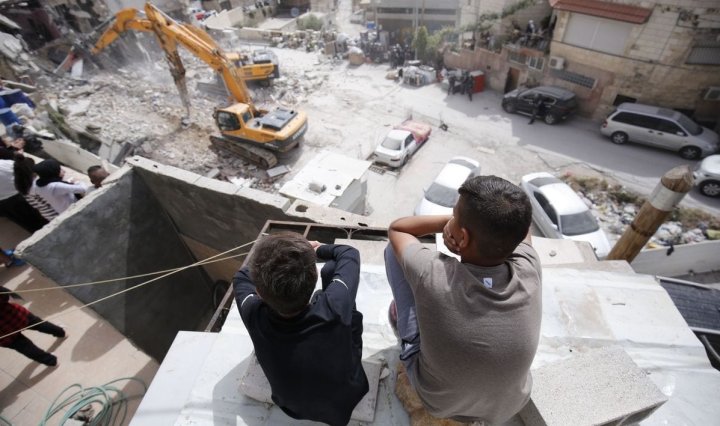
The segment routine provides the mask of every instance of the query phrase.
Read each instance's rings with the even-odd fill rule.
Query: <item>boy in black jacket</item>
[[[333,425],[344,425],[348,423],[353,409],[370,388],[362,366],[362,314],[354,308],[359,281],[360,259],[357,249],[343,245],[323,245],[315,241],[310,242],[298,234],[286,232],[265,236],[256,244],[254,254],[246,266],[237,272],[233,281],[235,296],[240,314],[253,342],[256,356],[271,386],[273,401],[288,415],[294,418],[319,421]],[[316,260],[326,261],[321,272],[322,291],[313,292],[317,278]]]

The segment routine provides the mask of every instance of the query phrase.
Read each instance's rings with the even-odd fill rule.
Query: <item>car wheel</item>
[[[618,144],[625,144],[628,140],[628,136],[626,133],[622,132],[615,132],[611,135],[611,139],[613,143]]]
[[[702,194],[711,197],[716,197],[720,196],[720,181],[714,181],[710,180],[704,182],[700,184],[699,189]]]
[[[516,107],[513,103],[509,102],[502,104],[502,108],[508,113],[515,113],[516,111]]]
[[[692,146],[687,146],[680,149],[679,154],[682,158],[690,160],[697,159],[700,157],[702,152],[699,148]]]
[[[546,114],[544,118],[544,122],[549,125],[552,125],[557,123],[558,122],[558,118],[554,115],[549,113],[547,114]]]

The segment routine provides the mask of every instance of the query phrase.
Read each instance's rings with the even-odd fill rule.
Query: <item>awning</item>
[[[562,10],[626,22],[637,24],[645,23],[653,11],[651,9],[597,0],[551,0],[550,3],[552,7],[558,10]]]

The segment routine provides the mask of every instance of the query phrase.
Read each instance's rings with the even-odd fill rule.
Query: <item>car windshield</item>
[[[560,217],[561,231],[562,235],[572,236],[586,234],[594,232],[598,230],[599,226],[596,220],[590,211],[590,210],[570,215],[563,215]]]
[[[392,138],[388,136],[388,137],[385,138],[381,144],[382,147],[392,150],[400,150],[402,141],[401,140]]]
[[[678,121],[681,126],[693,135],[698,135],[702,133],[702,127],[700,126],[684,115],[680,115]]]
[[[428,201],[441,206],[450,208],[454,207],[459,197],[458,190],[447,187],[434,182],[426,192],[425,197]]]

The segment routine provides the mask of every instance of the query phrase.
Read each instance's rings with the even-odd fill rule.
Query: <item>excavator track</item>
[[[241,157],[265,169],[273,168],[278,162],[277,157],[266,149],[256,146],[252,144],[235,140],[231,140],[221,136],[215,135],[211,135],[210,140],[213,145],[221,149],[225,150]]]

